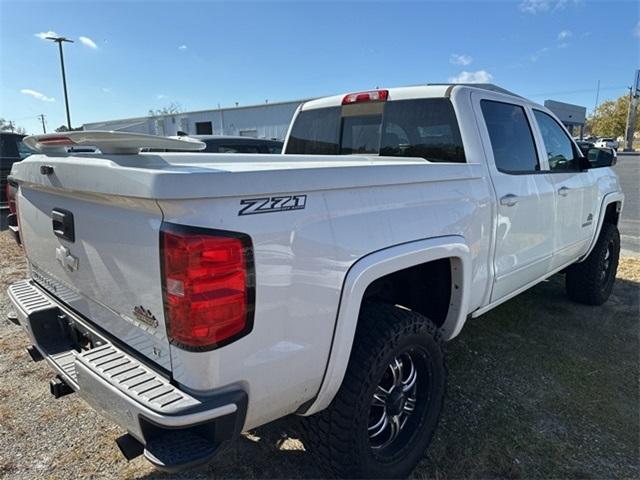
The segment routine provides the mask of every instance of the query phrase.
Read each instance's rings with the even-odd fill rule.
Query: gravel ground
[[[639,478],[640,421],[638,407],[640,403],[639,330],[640,259],[624,259],[621,264],[613,296],[604,307],[594,308],[573,304],[564,295],[562,276],[557,276],[478,319],[469,322],[462,334],[448,345],[449,373],[448,395],[438,433],[415,474],[415,478]],[[123,432],[93,412],[75,394],[55,401],[47,391],[51,373],[44,362],[33,364],[23,350],[29,344],[19,328],[5,320],[8,309],[6,285],[26,275],[21,252],[6,232],[0,234],[0,386],[0,478],[178,478],[157,472],[140,458],[128,463],[120,455],[113,441]],[[244,435],[226,448],[209,467],[178,476],[182,478],[315,478],[319,476],[301,442],[293,435],[295,419],[284,419]]]

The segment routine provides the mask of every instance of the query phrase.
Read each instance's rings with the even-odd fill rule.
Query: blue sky
[[[77,41],[64,46],[73,126],[87,122],[146,115],[148,110],[177,102],[186,110],[261,103],[328,95],[376,87],[452,81],[490,81],[542,103],[547,98],[594,107],[597,81],[601,80],[600,101],[625,94],[640,63],[640,30],[638,2],[601,2],[582,0],[522,0],[491,2],[273,2],[215,2],[87,1],[11,2],[0,0],[0,115],[37,134],[42,131],[37,115],[44,112],[49,130],[65,123],[64,104],[57,47],[37,35],[51,30]]]

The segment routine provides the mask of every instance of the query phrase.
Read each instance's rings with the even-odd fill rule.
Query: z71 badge
[[[265,213],[280,212],[303,209],[305,208],[307,196],[305,195],[286,195],[280,196],[249,199],[244,199],[240,201],[242,207],[237,215],[248,215]]]

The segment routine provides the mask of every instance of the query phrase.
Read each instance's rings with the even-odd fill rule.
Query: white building
[[[191,134],[234,135],[283,140],[286,134],[290,122],[298,106],[306,100],[293,101],[255,105],[186,112],[160,116],[152,116],[129,118],[103,122],[87,123],[83,125],[83,130],[106,130],[123,131],[167,136],[176,135],[179,130]]]

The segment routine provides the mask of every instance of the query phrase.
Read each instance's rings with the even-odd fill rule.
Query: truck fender
[[[601,231],[608,206],[613,203],[618,203],[618,212],[621,213],[622,207],[624,200],[624,194],[621,192],[612,192],[605,195],[602,200],[598,218],[598,221],[593,238],[592,238],[587,251],[583,257],[577,263],[584,261],[588,257],[595,246]]]
[[[452,338],[459,333],[467,317],[471,280],[471,259],[470,250],[461,236],[444,236],[405,243],[377,251],[363,257],[351,266],[344,280],[327,366],[320,389],[314,401],[302,414],[306,416],[322,410],[328,406],[337,392],[344,378],[348,364],[355,335],[361,303],[367,287],[375,280],[389,274],[417,265],[449,257],[452,261],[452,284],[451,304],[446,318],[441,328],[444,340]]]

